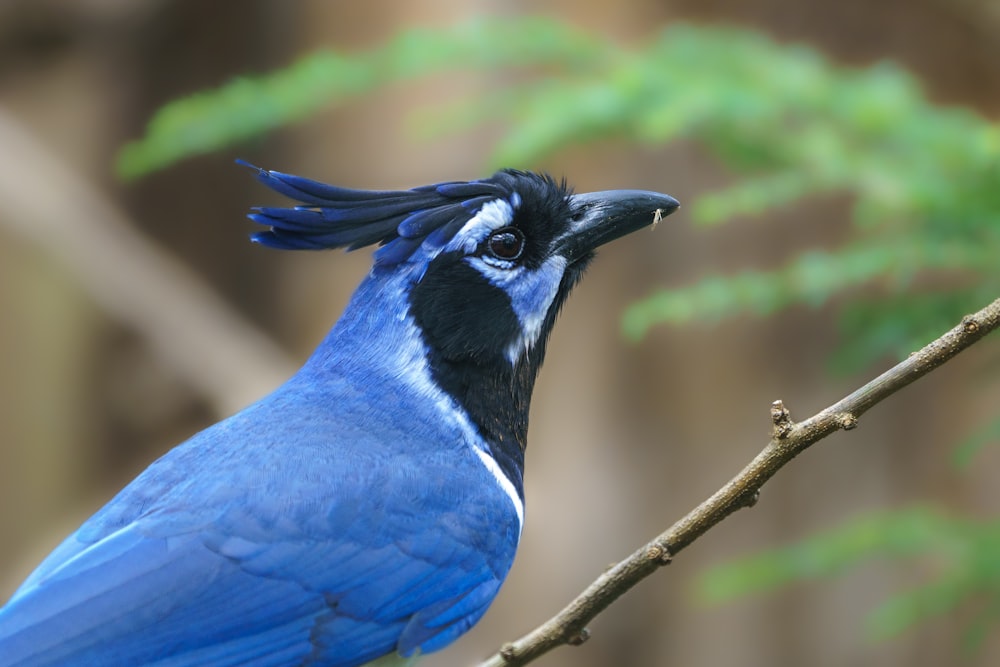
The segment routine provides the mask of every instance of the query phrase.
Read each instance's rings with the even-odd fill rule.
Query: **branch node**
[[[760,498],[760,489],[757,489],[747,496],[744,503],[744,507],[751,508],[755,506],[758,502]]]
[[[773,437],[780,440],[788,437],[792,430],[792,424],[789,410],[785,406],[782,400],[778,399],[771,404],[770,412],[772,423],[774,424],[773,433]]]
[[[837,422],[841,429],[846,430],[851,430],[857,427],[858,423],[858,419],[852,413],[844,412],[837,416]]]
[[[657,562],[659,564],[664,565],[671,564],[673,556],[668,548],[660,544],[654,544],[649,547],[646,552],[646,556],[648,560]]]
[[[978,321],[970,315],[966,315],[962,320],[963,331],[967,334],[973,334],[978,332],[980,326]]]
[[[566,643],[572,646],[578,646],[586,642],[590,637],[590,631],[585,627],[578,632],[570,636],[566,639]]]
[[[516,649],[513,643],[509,642],[502,645],[499,650],[499,655],[503,658],[505,662],[513,661],[516,657]]]

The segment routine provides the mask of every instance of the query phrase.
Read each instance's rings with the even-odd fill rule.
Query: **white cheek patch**
[[[477,257],[470,257],[466,261],[475,268],[493,285],[503,290],[510,298],[512,307],[521,325],[521,335],[511,342],[505,352],[507,358],[513,366],[522,355],[532,348],[538,340],[547,314],[558,290],[566,265],[566,259],[557,255],[546,260],[539,269],[531,270],[521,267],[510,269],[498,268]]]

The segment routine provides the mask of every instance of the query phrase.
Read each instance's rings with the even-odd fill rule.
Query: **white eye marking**
[[[485,264],[501,271],[509,271],[513,269],[517,266],[515,262],[504,260],[489,255],[485,255],[479,258],[476,258]]]
[[[457,250],[465,254],[472,254],[483,240],[487,238],[493,231],[510,225],[513,218],[513,206],[505,199],[496,199],[483,205],[475,216],[470,219],[445,247],[444,251],[448,252]]]

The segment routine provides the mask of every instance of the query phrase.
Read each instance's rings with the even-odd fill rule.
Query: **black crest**
[[[503,170],[488,179],[465,182],[454,181],[399,191],[372,191],[343,188],[285,173],[259,168],[242,161],[237,162],[256,170],[258,180],[270,188],[301,203],[293,208],[256,207],[248,218],[271,229],[251,235],[253,241],[273,248],[318,250],[342,247],[351,250],[374,244],[382,246],[375,254],[375,265],[390,266],[405,261],[420,245],[442,248],[487,202],[503,199],[516,208],[521,199],[514,186],[525,180],[566,197],[570,195],[564,184],[556,185],[549,176],[513,170]]]

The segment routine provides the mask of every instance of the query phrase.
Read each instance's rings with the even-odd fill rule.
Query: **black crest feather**
[[[485,203],[502,198],[516,208],[520,199],[515,189],[520,179],[528,179],[539,184],[552,185],[551,177],[513,170],[503,170],[488,179],[465,182],[449,182],[398,191],[374,191],[343,188],[285,173],[259,168],[238,159],[238,163],[255,170],[259,181],[270,188],[302,204],[292,207],[256,207],[248,218],[270,229],[251,235],[254,242],[278,249],[309,250],[344,248],[351,250],[374,244],[382,245],[375,255],[376,265],[394,265],[406,260],[421,245],[444,246]]]

